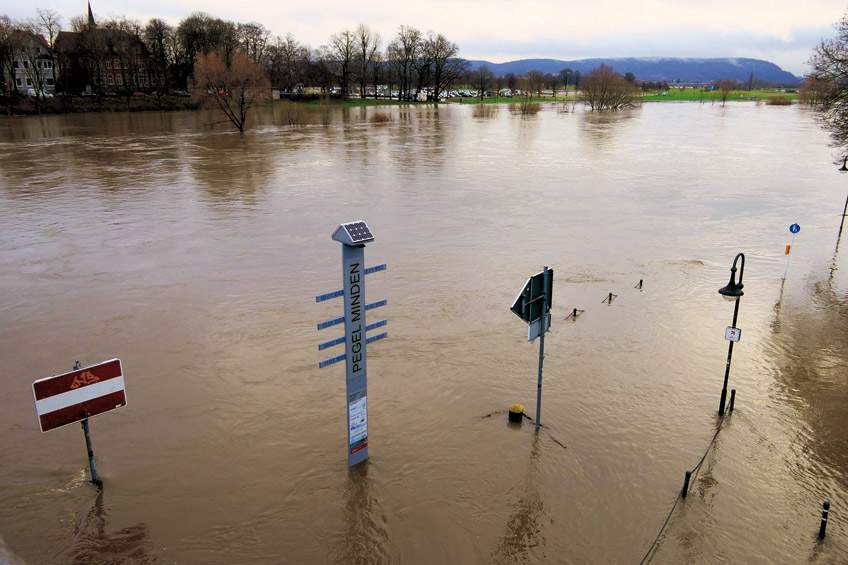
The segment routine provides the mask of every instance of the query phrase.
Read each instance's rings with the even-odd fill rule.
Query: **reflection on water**
[[[107,521],[108,513],[103,505],[104,491],[100,489],[92,507],[77,526],[69,561],[74,564],[103,563],[137,563],[141,564],[154,563],[160,560],[149,553],[149,534],[147,526],[143,523],[123,528],[117,531],[107,532]]]
[[[368,477],[369,462],[366,461],[349,469],[344,495],[344,516],[347,530],[333,541],[333,562],[349,564],[380,563],[389,563],[388,541],[389,537],[386,528],[386,517],[377,498],[373,492],[373,480]]]
[[[496,563],[513,563],[526,561],[533,551],[540,547],[544,556],[545,539],[542,533],[543,526],[542,522],[546,515],[544,500],[539,488],[537,474],[538,461],[540,453],[539,445],[541,433],[537,430],[533,434],[532,445],[526,466],[526,470],[521,484],[512,490],[517,492],[517,500],[510,505],[514,508],[508,519],[503,537],[492,555],[491,562]]]

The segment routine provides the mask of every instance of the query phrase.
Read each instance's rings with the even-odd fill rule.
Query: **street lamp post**
[[[729,284],[717,291],[727,300],[735,302],[733,317],[732,328],[736,328],[737,319],[739,307],[739,299],[744,295],[742,279],[743,281],[745,258],[743,253],[739,253],[735,258],[732,266]],[[719,409],[719,417],[724,415],[727,390],[734,341],[730,339],[725,374]],[[741,265],[739,271],[739,281],[737,284],[735,279],[737,268],[737,261],[741,258]]]
[[[843,213],[837,240],[837,249],[841,238],[841,234],[843,229],[844,221],[846,215],[846,211],[848,211],[848,198],[847,196]],[[844,159],[842,167],[838,171],[843,174],[848,173],[848,166],[845,164],[848,163],[848,155]]]

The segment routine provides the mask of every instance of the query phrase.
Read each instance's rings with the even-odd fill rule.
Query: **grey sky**
[[[553,2],[546,0],[406,0],[399,2],[351,2],[347,0],[304,0],[237,2],[230,0],[175,0],[138,3],[124,0],[92,0],[92,8],[98,16],[126,16],[145,22],[152,17],[160,17],[174,24],[194,11],[204,11],[214,16],[239,22],[258,21],[277,35],[293,34],[296,39],[315,48],[326,43],[332,33],[364,23],[382,34],[384,44],[395,35],[400,24],[440,32],[459,45],[461,57],[501,62],[524,58],[576,59],[594,57],[658,56],[681,57],[748,57],[766,59],[796,74],[804,74],[811,51],[822,38],[834,36],[833,24],[846,12],[845,0],[813,0],[809,2],[776,2],[772,0],[595,0],[591,2]],[[3,9],[12,18],[34,17],[36,7],[55,9],[66,20],[87,10],[83,0],[47,0],[30,5],[18,3]]]

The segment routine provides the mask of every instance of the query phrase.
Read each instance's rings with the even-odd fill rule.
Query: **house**
[[[100,27],[95,23],[90,6],[88,24],[78,32],[60,31],[53,46],[59,63],[61,90],[78,95],[84,92],[101,94],[109,91],[129,93],[151,91],[162,87],[164,83],[164,71],[157,70],[149,50],[138,35],[115,27]]]
[[[22,94],[29,92],[46,93],[51,95],[55,92],[54,55],[44,37],[25,30],[16,30],[13,35],[10,43],[12,47],[10,60],[2,66],[2,78],[5,83]]]

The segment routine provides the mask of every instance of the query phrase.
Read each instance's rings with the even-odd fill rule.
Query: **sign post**
[[[801,228],[797,223],[793,223],[789,229],[792,234],[791,242],[786,246],[785,250],[785,254],[787,257],[783,279],[785,280],[788,270],[789,263],[790,259],[790,255],[791,247],[794,242],[795,235],[799,232]]]
[[[536,337],[540,337],[539,361],[537,391],[537,406],[535,423],[537,430],[540,426],[543,360],[544,356],[544,338],[546,331],[550,328],[551,318],[550,311],[552,303],[553,270],[544,265],[543,271],[535,275],[528,280],[512,305],[511,310],[528,324],[528,341],[533,341]]]
[[[98,364],[82,368],[77,361],[72,372],[37,380],[32,385],[37,415],[42,433],[77,422],[82,422],[93,484],[103,486],[97,475],[88,422],[89,418],[121,407],[127,404],[121,364],[118,358]]]
[[[315,297],[317,302],[344,296],[344,315],[318,324],[318,330],[344,323],[345,335],[319,344],[320,350],[345,343],[345,353],[319,362],[319,369],[344,360],[346,364],[346,392],[348,435],[347,449],[349,467],[368,459],[367,390],[366,345],[387,337],[387,331],[366,338],[367,331],[387,325],[387,321],[383,320],[370,324],[366,323],[366,311],[386,305],[387,301],[382,300],[369,304],[365,304],[365,275],[387,269],[385,264],[364,269],[364,252],[365,244],[375,239],[365,222],[352,222],[338,226],[331,239],[342,243],[342,259],[343,289]]]

